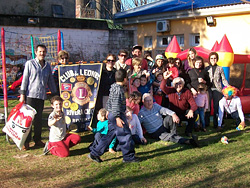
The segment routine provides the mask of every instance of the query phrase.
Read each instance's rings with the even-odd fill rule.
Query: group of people
[[[236,119],[236,123],[245,126],[244,115],[242,111],[240,100],[236,97],[237,89],[229,85],[226,79],[222,68],[216,64],[219,57],[216,52],[211,52],[209,56],[209,66],[205,67],[204,61],[202,57],[198,56],[194,48],[190,48],[188,53],[187,60],[183,62],[178,58],[167,58],[162,54],[158,54],[154,60],[148,53],[143,59],[141,46],[137,45],[132,48],[132,58],[128,58],[128,54],[126,50],[120,50],[118,54],[118,61],[115,54],[108,54],[103,67],[98,95],[96,103],[94,119],[97,116],[98,124],[89,126],[87,129],[95,133],[95,139],[89,147],[90,153],[89,158],[97,162],[102,162],[100,157],[107,150],[112,153],[121,150],[123,155],[123,162],[136,162],[140,161],[135,155],[134,144],[144,144],[148,143],[144,135],[146,131],[151,138],[165,141],[169,141],[182,144],[189,144],[195,147],[199,146],[198,137],[192,134],[193,128],[196,131],[205,131],[210,122],[211,100],[214,108],[213,122],[214,128],[221,130],[224,109]],[[46,98],[46,86],[48,85],[52,93],[57,93],[59,88],[58,81],[58,67],[56,66],[53,71],[53,75],[50,67],[44,59],[46,54],[46,47],[42,45],[38,45],[35,52],[36,58],[26,63],[20,93],[20,101],[28,103],[38,111],[34,120],[34,140],[36,146],[44,146],[44,152],[50,151],[53,154],[62,157],[69,156],[69,148],[80,142],[80,136],[66,133],[66,126],[61,108],[62,101],[58,95],[51,99],[51,104],[54,110],[49,117],[48,125],[51,127],[49,141],[46,145],[41,141],[41,120],[44,102]],[[177,128],[181,121],[188,121],[185,131],[186,137],[182,137],[177,134]],[[62,64],[66,64],[69,58],[69,53],[65,51],[61,51],[58,55],[58,61]],[[31,139],[31,132],[24,145],[24,149],[29,149],[29,143]],[[222,84],[227,87],[223,89]]]
[[[165,141],[169,141],[182,144],[189,144],[195,147],[199,147],[198,137],[192,134],[193,130],[206,132],[206,127],[210,124],[211,102],[212,100],[214,112],[213,119],[213,125],[216,130],[220,131],[222,128],[222,121],[224,113],[224,108],[236,121],[236,126],[240,125],[245,126],[244,116],[239,98],[236,95],[238,90],[234,87],[229,85],[225,77],[222,67],[217,65],[219,55],[215,52],[209,53],[209,66],[205,66],[204,58],[198,56],[194,48],[190,48],[188,53],[187,60],[182,63],[179,58],[167,58],[162,54],[158,54],[152,64],[152,58],[144,59],[142,56],[142,46],[135,45],[132,50],[133,57],[126,60],[128,53],[124,50],[120,50],[117,62],[114,54],[109,54],[106,59],[106,66],[103,73],[98,97],[103,108],[107,108],[107,130],[112,129],[104,134],[92,143],[89,148],[90,152],[89,156],[93,161],[102,162],[100,157],[107,149],[116,137],[118,147],[123,153],[123,162],[137,162],[138,160],[134,154],[134,144],[146,144],[146,140],[141,134],[141,130],[135,132],[130,127],[142,127],[144,134],[146,131],[151,138]],[[123,90],[112,87],[117,84],[116,75],[121,69],[127,73],[126,81],[121,81],[123,86]],[[187,121],[188,123],[185,130],[186,138],[182,137],[177,134],[177,128],[181,121]],[[139,121],[131,121],[131,117],[127,115],[128,111],[132,112],[135,117],[137,116]],[[120,99],[116,99],[120,94],[118,91],[125,94]],[[101,88],[105,86],[105,93]],[[109,151],[114,152],[114,150],[109,148]],[[130,136],[127,134],[130,128]],[[124,129],[120,130],[121,126]],[[225,86],[224,90],[222,84]]]

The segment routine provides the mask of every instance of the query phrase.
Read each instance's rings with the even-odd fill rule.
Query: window
[[[168,35],[166,36],[158,36],[157,39],[157,47],[167,47],[169,45],[172,40],[174,36],[174,35]],[[184,46],[184,35],[175,35],[179,44],[181,48],[182,47]]]
[[[63,9],[61,5],[52,5],[52,11],[53,17],[63,17]]]
[[[190,46],[199,46],[200,44],[200,34],[198,33],[194,34],[190,34]]]
[[[145,49],[148,48],[152,49],[152,36],[147,36],[145,37],[144,38],[144,47]]]

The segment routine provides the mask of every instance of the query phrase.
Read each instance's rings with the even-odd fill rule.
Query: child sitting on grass
[[[144,138],[142,128],[139,120],[137,115],[135,114],[133,114],[133,110],[128,106],[126,108],[126,117],[129,125],[130,131],[131,129],[132,138],[136,145],[137,144],[146,144],[147,142],[148,141]]]
[[[106,116],[107,112],[105,108],[101,108],[103,109],[100,109],[97,115],[97,119],[99,120],[96,128],[92,128],[91,126],[86,127],[95,134],[95,138],[94,142],[88,147],[92,147],[93,145],[97,145],[99,141],[102,137],[102,136],[107,134],[108,130],[108,120],[106,120]],[[109,146],[109,152],[111,153],[115,153],[115,151],[113,149],[116,142],[116,138],[114,138]]]
[[[65,157],[69,156],[69,148],[74,146],[79,143],[81,139],[79,135],[66,133],[66,126],[64,114],[62,111],[62,105],[63,101],[61,97],[59,96],[53,96],[50,101],[53,111],[49,116],[48,120],[48,124],[50,128],[49,139],[50,140],[46,142],[44,149],[44,154],[47,154],[49,150],[51,154],[54,155],[61,157]]]

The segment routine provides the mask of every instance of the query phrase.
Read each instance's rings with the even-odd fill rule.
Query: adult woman
[[[184,61],[184,69],[186,72],[187,74],[188,72],[188,71],[194,67],[194,60],[197,55],[197,53],[195,49],[194,48],[190,48],[188,52],[187,58],[188,59]]]
[[[115,75],[116,69],[113,67],[116,61],[116,56],[113,54],[108,54],[106,58],[106,63],[103,67],[102,73],[100,86],[99,90],[99,94],[98,99],[99,97],[102,101],[102,107],[104,108],[106,107],[106,103],[108,99],[109,93],[110,88],[111,86],[115,81]]]
[[[190,83],[187,84],[187,86],[191,91],[194,97],[196,97],[198,89],[198,85],[201,83],[206,84],[204,85],[210,86],[210,81],[209,76],[206,70],[205,69],[204,65],[204,61],[202,57],[198,56],[197,55],[194,59],[194,68],[188,71],[188,74],[190,78]]]
[[[58,63],[54,68],[52,72],[53,78],[54,78],[57,89],[58,93],[59,91],[59,87],[60,89],[59,85],[58,72],[58,67],[59,65],[63,65],[68,64],[69,57],[69,53],[65,50],[62,50],[58,52],[58,54],[57,59]]]
[[[174,62],[175,66],[178,70],[179,75],[181,72],[182,66],[182,62],[180,58],[174,58]]]
[[[210,67],[209,65],[206,69],[208,73],[210,80],[211,84],[208,90],[209,92],[210,107],[211,105],[211,100],[213,100],[213,111],[214,109],[213,120],[214,128],[217,128],[218,124],[218,112],[219,102],[222,97],[223,97],[222,90],[222,84],[221,84],[222,82],[224,86],[229,86],[229,84],[225,77],[225,75],[222,67],[218,66],[217,64],[219,57],[217,53],[215,52],[211,52],[209,55],[209,59]]]

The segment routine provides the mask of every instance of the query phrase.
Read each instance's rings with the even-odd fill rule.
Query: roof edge
[[[162,20],[166,19],[170,20],[183,19],[187,19],[191,17],[199,18],[200,17],[212,16],[229,15],[242,14],[246,13],[250,13],[250,4],[238,4],[236,5],[224,6],[208,8],[195,9],[194,11],[190,10],[183,11],[179,11],[167,12],[159,14],[155,14],[147,15],[132,17],[118,19],[114,19],[114,23],[117,24],[129,25],[130,24],[142,23],[153,22],[157,20]]]

